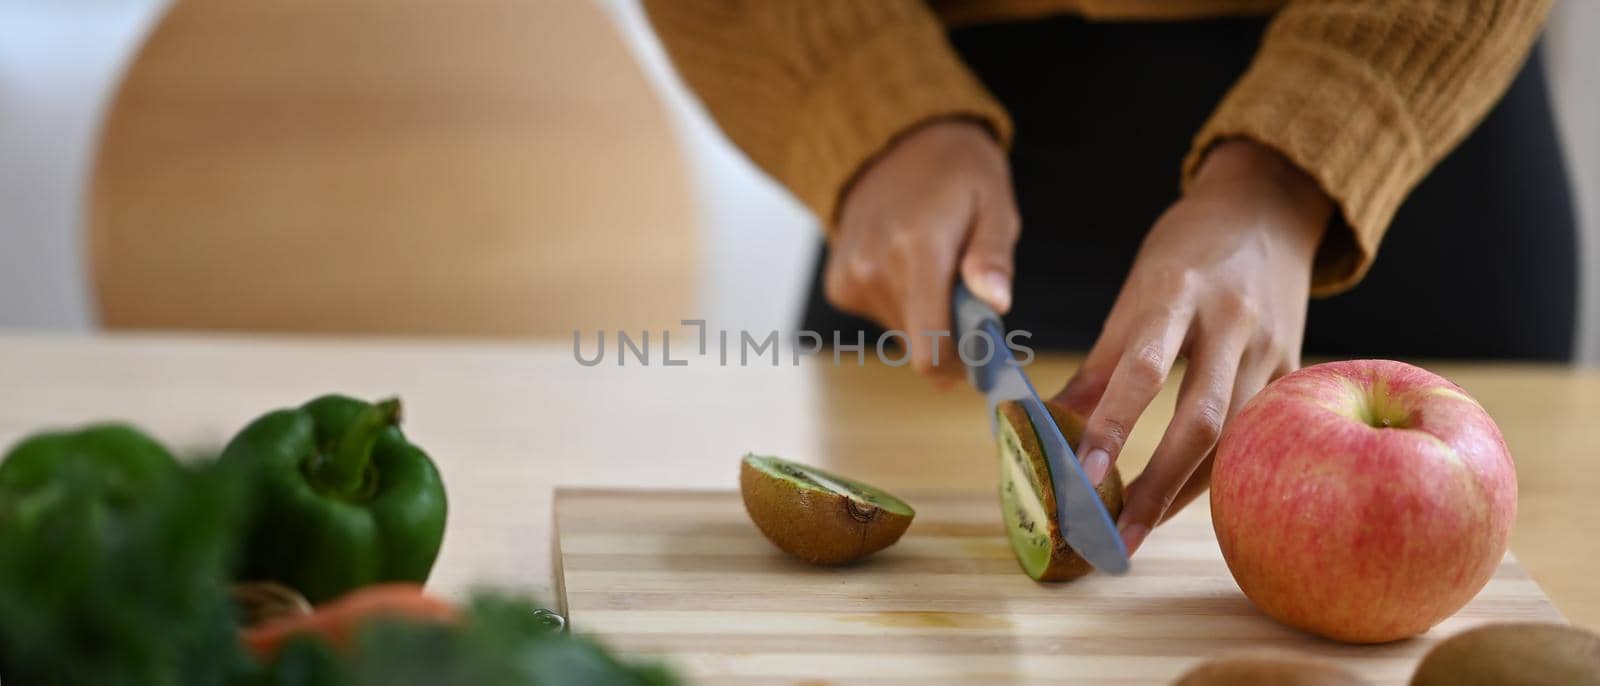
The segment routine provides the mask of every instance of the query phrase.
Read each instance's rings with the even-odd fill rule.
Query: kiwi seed
[[[1001,424],[997,438],[1001,464],[1001,491],[1002,513],[1014,554],[1025,573],[1036,581],[1070,580],[1090,573],[1092,566],[1068,546],[1055,517],[1057,504],[1048,464],[1038,435],[1022,403],[1012,401],[999,404],[996,411]],[[1113,519],[1120,514],[1123,502],[1123,483],[1119,470],[1113,465],[1107,477],[1095,488]],[[1081,442],[1085,420],[1062,406],[1047,402],[1046,406],[1065,437],[1074,448]]]

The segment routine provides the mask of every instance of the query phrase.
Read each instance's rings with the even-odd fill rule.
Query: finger
[[[904,325],[901,289],[891,282],[868,285],[864,288],[865,297],[870,304],[868,317],[886,330],[898,330]]]
[[[1062,390],[1054,396],[1053,401],[1085,417],[1091,415],[1103,396],[1115,368],[1116,354],[1108,351],[1121,348],[1122,338],[1117,338],[1113,343],[1110,336],[1102,335]]]
[[[1173,516],[1191,503],[1209,488],[1210,477],[1215,455],[1215,447],[1196,468],[1173,500],[1172,504],[1157,524],[1164,523]]]
[[[1119,519],[1119,526],[1130,549],[1136,549],[1150,530],[1177,501],[1179,494],[1217,443],[1229,412],[1235,380],[1238,375],[1247,336],[1244,329],[1234,329],[1231,333],[1199,338],[1191,352],[1191,360],[1179,390],[1174,416],[1144,471],[1129,485],[1126,503]]]
[[[862,251],[857,248],[856,241],[842,235],[840,240],[830,246],[823,274],[823,291],[826,301],[840,311],[858,316],[876,318],[879,313],[879,304],[863,280],[874,277],[872,262],[862,259]]]
[[[948,386],[958,379],[962,370],[956,362],[954,337],[937,335],[950,332],[950,302],[956,267],[955,245],[945,249],[937,245],[928,245],[918,253],[908,255],[903,263],[906,277],[903,292],[903,313],[912,340],[913,366],[918,372],[928,376],[941,386]]]
[[[899,329],[902,324],[899,285],[895,277],[896,265],[891,263],[885,250],[875,244],[871,237],[883,235],[883,230],[856,230],[846,233],[842,228],[839,238],[831,248],[823,276],[824,295],[827,301],[842,312],[871,320],[888,329]]]
[[[1162,313],[1147,320],[1140,332],[1129,339],[1130,344],[1117,363],[1101,400],[1087,420],[1082,447],[1085,470],[1092,476],[1103,476],[1120,453],[1138,418],[1161,389],[1174,362],[1192,318],[1192,309],[1184,308]]]
[[[1272,380],[1287,373],[1297,366],[1292,362],[1286,362],[1271,373],[1264,375],[1247,371],[1241,371],[1235,384],[1230,401],[1230,407],[1225,427],[1264,386]],[[1215,445],[1179,492],[1173,503],[1161,520],[1163,522],[1185,507],[1209,488],[1216,451]]]
[[[1123,313],[1127,307],[1123,298],[1119,297],[1108,316],[1105,325],[1082,363],[1065,386],[1053,399],[1061,405],[1085,417],[1091,415],[1100,402],[1115,370],[1117,363],[1127,346]]]
[[[899,357],[907,363],[913,358],[915,342],[907,329],[907,324],[904,318],[903,289],[891,281],[873,289],[871,297],[875,314],[871,318],[882,327],[885,332],[898,331],[905,333],[905,337],[892,336],[888,338],[902,347]],[[869,347],[874,346],[874,341],[865,341],[865,345]]]
[[[1014,272],[1014,249],[1020,234],[1020,220],[1009,191],[1001,190],[993,201],[979,206],[961,258],[959,269],[963,281],[976,295],[1002,314],[1008,312],[1012,303],[1012,283]]]
[[[1235,383],[1233,393],[1233,408],[1230,414],[1229,419],[1240,410],[1272,380],[1282,375],[1280,366],[1267,361],[1247,361],[1243,364]]]
[[[1076,414],[1085,418],[1091,416],[1102,398],[1114,370],[1117,356],[1106,351],[1116,350],[1121,344],[1121,337],[1115,337],[1116,342],[1112,344],[1113,336],[1103,333],[1082,364],[1074,373],[1066,385],[1052,400]],[[1097,455],[1094,463],[1087,462],[1088,453],[1084,451],[1085,444],[1079,442],[1077,454],[1091,483],[1098,485],[1110,468],[1109,460]]]
[[[1178,500],[1178,496],[1216,444],[1226,423],[1248,335],[1248,329],[1235,328],[1223,333],[1199,336],[1190,355],[1189,367],[1178,390],[1178,405],[1146,468],[1128,487],[1128,499],[1117,524],[1130,547],[1136,547]]]

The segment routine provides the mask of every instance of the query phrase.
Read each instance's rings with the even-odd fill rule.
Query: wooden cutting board
[[[1480,596],[1455,616],[1416,639],[1375,646],[1350,646],[1327,641],[1278,625],[1256,611],[1240,592],[1220,555],[1203,499],[1151,534],[1126,577],[1093,575],[1065,584],[1037,584],[1020,573],[1003,534],[996,498],[977,495],[908,497],[919,513],[900,543],[853,567],[818,568],[793,560],[772,547],[749,522],[736,492],[685,492],[558,490],[555,498],[557,587],[573,631],[597,636],[626,654],[662,656],[697,683],[847,684],[1050,683],[1166,684],[1199,661],[1225,654],[1276,652],[1330,659],[1381,684],[1404,684],[1421,655],[1442,638],[1481,623],[1508,620],[1564,621],[1541,590],[1509,553]]]

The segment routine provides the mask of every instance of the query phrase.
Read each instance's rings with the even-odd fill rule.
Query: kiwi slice
[[[1256,686],[1359,686],[1368,682],[1347,671],[1328,663],[1308,660],[1266,656],[1253,657],[1241,656],[1214,659],[1191,669],[1174,682],[1174,686],[1233,686],[1239,684],[1248,684]]]
[[[997,437],[1001,466],[1000,492],[1003,517],[1014,553],[1024,572],[1031,578],[1041,581],[1073,580],[1092,571],[1092,566],[1068,546],[1055,517],[1057,505],[1051,474],[1039,437],[1023,405],[1015,400],[997,406],[1000,430]],[[1047,401],[1046,407],[1069,443],[1076,449],[1082,438],[1086,420],[1063,407]],[[1123,503],[1123,483],[1119,470],[1114,466],[1096,490],[1113,518],[1120,514]]]
[[[809,466],[773,457],[750,454],[743,458],[741,468],[741,492],[748,515],[762,533],[777,547],[802,560],[819,565],[841,564],[862,558],[895,543],[910,525],[915,513],[909,505],[881,489]]]
[[[1513,684],[1525,686],[1600,686],[1600,635],[1568,625],[1548,623],[1499,623],[1478,627],[1455,635],[1436,645],[1421,661],[1410,682],[1414,686],[1465,686]]]

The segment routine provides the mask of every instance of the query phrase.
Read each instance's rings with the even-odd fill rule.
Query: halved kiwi
[[[1268,656],[1240,656],[1214,659],[1191,669],[1174,682],[1174,686],[1233,686],[1239,684],[1248,684],[1254,686],[1358,686],[1368,682],[1337,666],[1324,662],[1293,658]]]
[[[997,406],[1000,430],[997,437],[1001,466],[1000,492],[1003,517],[1014,553],[1024,572],[1036,581],[1055,581],[1075,579],[1092,571],[1092,566],[1068,546],[1055,517],[1057,505],[1051,474],[1038,434],[1022,403],[1011,401]],[[1082,438],[1086,420],[1063,407],[1047,401],[1046,406],[1070,445],[1076,449]],[[1123,502],[1123,481],[1114,464],[1109,473],[1096,490],[1113,518],[1120,514]]]
[[[909,526],[915,514],[909,505],[881,489],[809,466],[773,457],[750,454],[743,458],[741,468],[741,492],[748,515],[762,533],[780,549],[807,562],[824,565],[841,564],[862,558],[895,543]]]
[[[1486,625],[1459,633],[1438,644],[1425,655],[1411,679],[1412,686],[1466,686],[1512,684],[1528,686],[1600,686],[1600,635],[1580,628],[1561,624],[1519,622]]]

